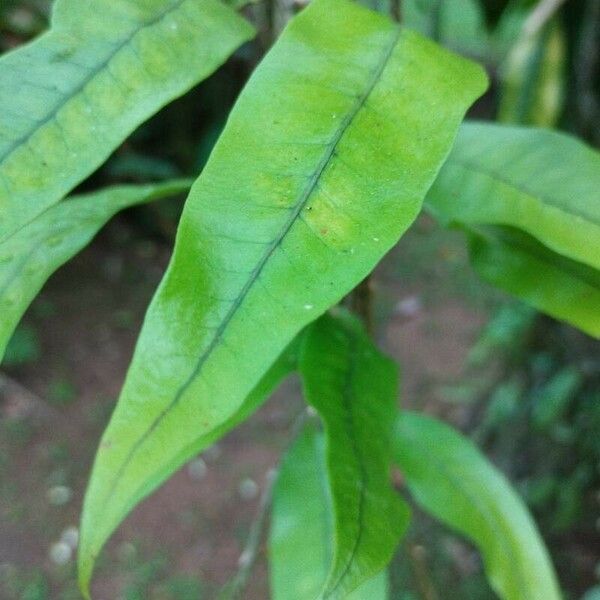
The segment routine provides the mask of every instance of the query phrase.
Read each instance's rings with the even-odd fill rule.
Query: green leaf
[[[25,311],[52,273],[88,244],[101,227],[117,212],[127,207],[186,192],[191,186],[191,181],[177,180],[154,185],[122,186],[108,188],[101,191],[71,198],[48,209],[25,227],[19,230],[0,244],[0,354],[1,360],[10,337]]]
[[[536,238],[551,250],[600,270],[600,154],[580,141],[564,134],[539,129],[521,128],[474,122],[462,125],[452,152],[428,195],[427,202],[430,209],[442,220],[472,226],[494,224],[519,228]]]
[[[483,279],[518,297],[539,310],[568,323],[595,337],[600,339],[600,271],[553,253],[533,238],[515,229],[497,226],[490,226],[469,230],[470,254],[473,266]]]
[[[57,202],[106,160],[112,151],[142,122],[211,73],[241,44],[252,36],[252,27],[227,6],[217,0],[96,0],[92,2],[77,0],[56,0],[51,30],[32,43],[7,54],[0,59],[0,241]]]
[[[397,420],[394,447],[396,460],[417,503],[439,520],[468,537],[481,551],[490,583],[500,597],[506,600],[559,600],[561,596],[553,569],[542,540],[526,508],[503,475],[491,465],[471,442],[446,425],[426,416],[404,411]]]
[[[269,564],[272,600],[315,600],[322,590],[332,559],[333,519],[331,512],[331,501],[326,481],[324,437],[317,430],[314,423],[307,423],[282,462],[275,486],[269,540]],[[386,573],[382,572],[346,596],[347,600],[385,600],[388,596],[388,585]]]
[[[325,426],[327,471],[334,516],[335,544],[331,568],[320,598],[344,599],[347,593],[385,568],[409,523],[409,509],[392,488],[390,480],[391,452],[391,438],[399,389],[397,367],[393,361],[379,353],[358,322],[346,315],[341,318],[323,316],[306,333],[299,364],[306,399],[321,415]]]
[[[249,418],[271,395],[284,379],[297,368],[299,351],[303,337],[301,332],[280,355],[270,367],[240,406],[239,410],[228,419],[204,435],[199,435],[177,453],[169,455],[169,460],[153,471],[152,475],[138,491],[136,495],[128,499],[130,505],[124,509],[127,513],[190,458],[198,454],[215,443],[227,433]],[[94,565],[95,557],[90,557],[80,552],[78,558],[78,565],[80,585],[85,598],[89,598],[89,582]]]
[[[199,436],[206,435],[233,416],[269,365],[298,332],[359,283],[415,219],[425,194],[447,154],[465,109],[486,86],[481,69],[384,18],[345,0],[315,0],[294,19],[258,68],[239,99],[205,169],[190,194],[181,222],[171,265],[149,309],[120,400],[99,448],[84,508],[80,553],[85,587],[92,562],[106,539],[154,479]]]
[[[414,29],[432,38],[445,46],[470,55],[482,57],[486,55],[490,41],[485,21],[485,15],[478,0],[403,0],[401,4],[401,10],[403,22],[406,26]]]

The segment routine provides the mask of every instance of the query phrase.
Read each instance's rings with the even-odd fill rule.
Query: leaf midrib
[[[43,119],[34,121],[32,125],[25,133],[8,145],[6,149],[0,152],[0,169],[9,157],[22,147],[27,145],[35,134],[56,119],[59,112],[75,98],[79,96],[92,80],[105,71],[117,55],[125,48],[131,44],[135,37],[146,29],[153,27],[173,12],[177,11],[187,0],[177,0],[174,4],[149,21],[143,22],[140,26],[133,29],[120,43],[116,45],[102,62],[92,68],[84,78],[67,95],[60,98]]]
[[[356,431],[353,407],[354,405],[353,380],[357,365],[357,342],[353,335],[349,335],[348,362],[341,397],[346,418],[347,430],[358,469],[360,474],[358,508],[357,512],[358,532],[353,542],[349,553],[345,560],[342,570],[333,582],[327,584],[322,596],[323,600],[331,598],[349,572],[362,540],[367,481],[367,471],[362,453],[358,446],[355,433]],[[336,566],[334,562],[332,569]]]
[[[208,346],[201,354],[191,374],[180,387],[173,398],[132,446],[114,477],[103,505],[108,506],[125,470],[138,450],[165,418],[178,404],[186,390],[198,376],[207,360],[218,346],[227,328],[256,282],[270,259],[297,221],[317,186],[320,179],[335,153],[337,146],[358,113],[363,107],[379,81],[400,38],[402,29],[396,26],[393,30],[393,35],[385,49],[378,65],[362,94],[357,96],[353,106],[341,122],[325,151],[314,172],[301,194],[290,216],[275,239],[269,246],[255,268],[250,272],[250,276],[216,330]]]

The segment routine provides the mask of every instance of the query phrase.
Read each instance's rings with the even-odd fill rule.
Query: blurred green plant
[[[392,459],[401,469],[405,489],[429,513],[471,539],[484,558],[490,585],[506,600],[553,600],[562,596],[542,540],[518,495],[473,444],[446,426],[421,415],[396,411],[398,370],[373,344],[369,274],[425,207],[442,223],[466,233],[474,266],[486,279],[540,310],[600,337],[600,205],[598,198],[599,153],[564,134],[474,122],[461,124],[466,111],[485,90],[486,78],[479,66],[442,48],[439,44],[482,60],[499,79],[501,120],[547,126],[561,123],[572,98],[564,79],[565,66],[573,56],[572,29],[557,3],[511,2],[501,10],[469,0],[364,2],[393,17],[393,21],[348,0],[313,0],[308,7],[268,3],[247,9],[272,48],[256,68],[231,112],[230,106],[261,51],[237,50],[255,34],[251,24],[236,12],[245,2],[173,0],[103,0],[94,4],[56,0],[50,29],[34,41],[0,58],[0,348],[4,348],[26,309],[50,274],[76,254],[118,210],[187,191],[192,182],[171,178],[203,171],[193,185],[179,224],[172,261],[149,309],[119,402],[99,447],[83,510],[79,556],[79,584],[87,597],[93,566],[104,543],[128,513],[180,466],[248,417],[291,370],[301,372],[307,402],[322,420],[305,428],[285,459],[275,489],[270,550],[275,598],[385,598],[389,593],[385,569],[410,520],[405,502],[396,494],[389,477]],[[534,507],[552,505],[552,526],[556,534],[575,523],[598,472],[582,455],[597,457],[598,405],[596,364],[564,357],[555,337],[543,351],[530,352],[540,319],[522,308],[498,316],[471,355],[472,365],[485,365],[488,355],[505,351],[512,363],[485,404],[476,438],[494,452],[500,447],[503,468],[521,458],[512,474]],[[7,48],[34,36],[45,17],[35,4],[3,5],[3,42]],[[124,596],[132,600],[154,594],[201,595],[194,582],[156,587],[163,564],[142,565]],[[212,77],[202,89],[183,96],[236,52],[245,56],[243,71],[233,78]],[[535,463],[552,468],[525,474],[525,457],[535,455],[543,436],[554,445]],[[178,205],[170,213],[150,212],[166,239],[172,237]],[[335,307],[347,294],[360,320]],[[67,403],[72,395],[62,380],[53,397]],[[207,120],[189,120],[200,99]],[[569,472],[557,483],[554,455]],[[312,491],[308,497],[296,474],[305,472]],[[412,550],[416,573],[422,566],[418,549]],[[82,184],[89,192],[64,199]],[[519,423],[508,444],[507,426]],[[239,595],[246,574],[231,588]],[[306,558],[308,543],[319,555]],[[138,127],[172,101],[159,116]],[[129,183],[98,190],[100,184]]]

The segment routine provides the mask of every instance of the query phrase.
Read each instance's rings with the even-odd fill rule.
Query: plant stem
[[[265,526],[267,515],[270,511],[276,478],[278,473],[278,469],[271,469],[266,476],[267,480],[265,489],[261,495],[257,517],[252,524],[245,546],[238,560],[239,567],[237,573],[219,592],[218,600],[233,600],[240,598],[258,556],[263,533]],[[312,409],[303,408],[293,421],[291,427],[291,439],[295,440],[299,434],[306,420],[311,417]]]
[[[250,574],[258,556],[267,515],[271,505],[274,483],[276,476],[276,470],[272,470],[267,473],[267,480],[265,488],[261,496],[259,506],[257,517],[252,524],[245,546],[238,560],[239,568],[235,575],[223,588],[218,596],[218,600],[233,600],[240,597],[247,583]]]
[[[424,547],[419,545],[412,545],[409,551],[412,562],[413,569],[420,595],[425,600],[438,600],[438,595],[429,575],[426,557],[426,552]]]

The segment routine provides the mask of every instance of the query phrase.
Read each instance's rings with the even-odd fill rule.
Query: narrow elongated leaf
[[[427,204],[444,221],[474,226],[492,224],[511,226],[521,229],[537,239],[548,248],[573,260],[600,270],[600,154],[581,142],[564,134],[538,129],[522,128],[475,122],[463,124],[449,158],[428,195]]]
[[[428,513],[470,538],[482,553],[487,574],[492,586],[503,600],[558,600],[561,596],[553,569],[542,540],[526,508],[507,481],[484,457],[471,442],[446,425],[426,416],[404,411],[397,420],[394,443],[396,460],[415,499]]]
[[[346,315],[342,319],[324,316],[307,330],[299,363],[306,399],[320,413],[325,426],[327,476],[333,505],[335,540],[332,565],[323,589],[321,598],[342,599],[353,589],[385,568],[408,524],[410,511],[390,485],[391,438],[399,389],[397,368],[393,361],[379,353],[357,322]]]
[[[274,491],[269,544],[269,564],[272,600],[315,600],[322,590],[332,561],[333,519],[329,490],[326,481],[325,451],[323,435],[316,430],[314,423],[307,423],[301,434],[287,453],[281,465]],[[345,597],[349,600],[385,600],[388,596],[387,574],[382,572]]]
[[[556,318],[567,322],[596,338],[600,338],[600,271],[556,254],[526,234],[512,228],[496,226],[489,226],[468,230],[471,261],[478,273],[488,282],[520,298],[535,308]]]
[[[204,434],[199,435],[177,454],[169,454],[169,461],[165,461],[159,468],[155,469],[151,477],[146,480],[145,485],[139,488],[136,495],[128,498],[129,505],[126,509],[128,512],[178,468],[190,458],[198,454],[213,444],[252,415],[269,397],[287,376],[297,368],[299,347],[300,347],[303,333],[301,333],[281,354],[263,376],[244,401],[237,412],[217,427]],[[86,576],[86,570],[93,568],[93,563],[82,562],[80,554],[80,578]],[[88,589],[83,585],[85,595]]]
[[[84,587],[95,555],[143,489],[199,436],[207,434],[233,416],[268,366],[301,329],[345,294],[367,274],[414,220],[425,194],[447,153],[466,107],[485,88],[485,77],[480,68],[441,49],[430,42],[347,0],[316,0],[293,21],[258,68],[237,103],[205,169],[192,190],[181,221],[172,263],[149,310],[120,400],[99,449],[84,509],[80,552]]]
[[[238,46],[251,37],[253,28],[230,8],[217,0],[96,0],[92,2],[77,0],[56,0],[51,30],[36,41],[4,56],[0,61],[0,241],[64,196],[103,162],[109,155],[139,124],[215,70]]]
[[[102,226],[117,212],[127,207],[187,192],[191,186],[191,181],[179,180],[154,185],[124,186],[108,188],[102,191],[71,198],[47,210],[33,221],[0,244],[0,361],[12,333],[27,308],[51,274],[89,243]]]

